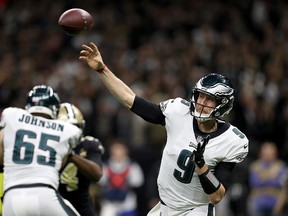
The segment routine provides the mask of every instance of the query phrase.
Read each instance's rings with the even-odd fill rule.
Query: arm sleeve
[[[153,103],[145,99],[138,96],[136,96],[134,101],[133,105],[130,110],[134,113],[142,118],[147,121],[151,123],[165,125],[165,117],[160,108],[160,105],[156,104]]]
[[[215,175],[216,177],[224,187],[226,191],[227,191],[231,183],[232,178],[231,177],[232,172],[236,164],[237,163],[231,162],[220,162],[215,168]]]

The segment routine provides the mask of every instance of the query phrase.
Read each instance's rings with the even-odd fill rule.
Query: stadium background
[[[233,208],[233,202],[244,202],[249,191],[247,183],[247,170],[249,163],[256,158],[260,142],[269,139],[275,141],[280,150],[280,157],[287,161],[288,151],[288,33],[288,5],[285,1],[243,0],[202,1],[194,0],[139,0],[135,1],[131,0],[48,0],[0,0],[0,111],[7,106],[25,106],[25,94],[34,85],[43,83],[48,84],[57,90],[63,101],[72,102],[82,110],[86,120],[86,133],[101,139],[107,149],[109,145],[109,141],[115,137],[123,138],[129,146],[132,158],[139,162],[147,178],[160,157],[165,138],[164,128],[146,123],[128,111],[112,98],[94,73],[78,60],[81,44],[93,41],[99,46],[106,64],[122,79],[139,94],[155,102],[159,102],[168,98],[180,96],[188,99],[191,88],[200,77],[209,72],[223,73],[230,77],[236,90],[236,102],[228,120],[246,133],[250,140],[251,149],[247,160],[238,167],[233,178],[234,183],[240,183],[240,192],[230,194],[226,202],[229,208]],[[63,11],[76,7],[83,8],[93,15],[95,23],[93,29],[87,33],[76,37],[68,37],[58,26],[58,19]],[[147,211],[149,195],[145,192],[151,190],[149,183],[139,189],[139,214],[144,216]],[[237,210],[239,215],[245,215],[245,207]]]

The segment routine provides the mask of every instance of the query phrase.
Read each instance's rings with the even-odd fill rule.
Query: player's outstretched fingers
[[[93,49],[90,47],[84,44],[82,45],[82,49],[87,51],[91,53],[92,51],[93,53]]]
[[[96,55],[100,55],[100,53],[96,45],[92,42],[90,42],[90,45],[93,51]]]
[[[81,50],[80,53],[82,55],[86,56],[90,54],[90,52],[85,50]]]

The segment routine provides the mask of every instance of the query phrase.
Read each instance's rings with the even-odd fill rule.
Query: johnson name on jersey
[[[72,124],[61,121],[48,119],[31,115],[30,113],[23,109],[10,107],[4,110],[1,117],[1,124],[4,128],[4,147],[5,151],[4,158],[4,190],[15,185],[39,183],[49,184],[55,188],[58,188],[59,178],[58,172],[61,167],[63,158],[67,155],[71,147],[71,144],[76,146],[82,133],[82,131]]]

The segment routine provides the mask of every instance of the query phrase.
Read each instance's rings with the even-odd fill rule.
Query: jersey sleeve
[[[14,107],[9,107],[4,109],[1,115],[0,124],[0,129],[4,128],[9,120],[9,123],[11,119],[15,119],[15,116],[21,112],[26,112],[26,110],[20,108]]]
[[[239,163],[243,161],[246,157],[248,154],[249,145],[249,141],[245,135],[241,133],[242,134],[237,134],[236,138],[232,140],[232,145],[224,161],[225,162],[230,162]],[[234,130],[237,131],[235,130],[239,131],[239,130],[235,128]]]
[[[68,140],[69,144],[72,147],[70,148],[74,148],[80,143],[80,139],[82,134],[82,130],[75,126],[71,124],[70,127],[71,125],[70,132],[71,130],[71,135]]]
[[[173,113],[185,113],[189,112],[189,102],[184,99],[177,97],[179,98],[171,99],[167,100],[160,103],[160,107],[162,112],[166,117],[170,115],[173,115]]]
[[[2,113],[0,121],[0,129],[4,128],[6,124],[4,119],[5,115],[5,109]]]
[[[6,118],[10,118],[6,116],[9,116],[9,112],[10,113],[12,109],[11,108],[7,108],[5,109],[4,109],[1,115],[0,124],[0,129],[5,127],[6,125]]]

